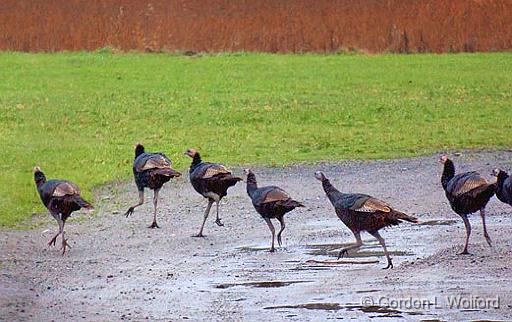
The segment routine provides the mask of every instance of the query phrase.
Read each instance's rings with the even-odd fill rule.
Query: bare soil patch
[[[377,320],[398,317],[415,320],[508,320],[512,319],[512,225],[510,216],[512,208],[493,198],[488,207],[488,228],[495,245],[491,250],[485,243],[478,214],[471,217],[473,232],[468,256],[459,255],[464,239],[463,222],[449,207],[439,182],[441,168],[435,156],[403,160],[354,162],[254,169],[260,184],[277,184],[308,206],[286,216],[287,228],[283,235],[284,246],[275,253],[269,253],[270,233],[264,222],[254,210],[246,193],[244,183],[238,184],[222,204],[221,213],[225,227],[214,225],[214,216],[209,218],[205,230],[206,238],[192,238],[199,228],[206,201],[191,188],[187,179],[168,184],[161,193],[159,222],[163,228],[154,230],[145,228],[151,221],[151,201],[141,207],[128,219],[121,215],[137,196],[134,183],[113,185],[100,191],[95,213],[84,221],[85,214],[67,224],[67,236],[72,247],[65,257],[57,249],[44,246],[57,226],[49,220],[39,228],[27,231],[2,231],[0,242],[0,320],[153,320],[233,320],[287,320],[368,319]],[[363,237],[366,246],[344,260],[369,263],[331,265],[322,261],[334,261],[340,247],[353,241],[353,236],[337,218],[313,172],[321,169],[341,191],[366,192],[388,201],[398,209],[418,216],[422,223],[417,225],[407,223],[382,231],[395,263],[395,269],[381,270],[385,265],[382,249],[368,234]],[[511,169],[512,152],[470,152],[453,158],[460,171],[477,170],[490,178],[490,171],[497,166]],[[455,297],[477,300],[499,298],[499,308],[449,305]],[[418,308],[388,303],[408,299],[436,301],[436,305]]]

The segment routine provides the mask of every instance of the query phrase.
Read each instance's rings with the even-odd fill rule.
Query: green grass
[[[86,197],[91,198],[91,189],[113,180],[130,178],[134,143],[142,141],[150,151],[164,151],[173,159],[177,168],[185,170],[190,162],[182,153],[187,147],[196,147],[206,159],[232,164],[259,164],[276,165],[323,160],[393,158],[419,155],[447,149],[474,148],[510,148],[512,144],[512,53],[440,55],[385,55],[375,56],[353,55],[297,55],[235,54],[192,58],[159,54],[72,53],[44,54],[0,53],[0,136],[2,140],[0,160],[0,226],[13,226],[44,210],[36,193],[31,170],[34,165],[40,165],[49,178],[66,178],[80,184]]]

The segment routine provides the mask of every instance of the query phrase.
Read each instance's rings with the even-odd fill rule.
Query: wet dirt
[[[439,183],[441,168],[435,156],[389,161],[359,161],[311,165],[299,165],[282,168],[253,168],[261,185],[279,185],[308,207],[287,214],[282,246],[270,254],[270,233],[265,223],[254,210],[242,182],[232,189],[219,210],[225,226],[220,228],[214,223],[215,215],[208,219],[204,238],[191,238],[199,230],[205,203],[185,179],[168,184],[160,194],[158,219],[161,229],[146,229],[152,218],[151,192],[146,197],[146,203],[127,219],[121,214],[138,198],[133,182],[113,184],[98,191],[96,210],[91,214],[80,213],[66,224],[66,236],[72,247],[64,257],[57,248],[45,247],[58,225],[44,215],[39,228],[23,231],[3,230],[0,236],[0,320],[44,321],[57,320],[85,320],[89,321],[142,320],[161,321],[192,320],[227,321],[256,320],[323,321],[331,319],[388,320],[399,318],[407,320],[512,320],[512,208],[493,198],[487,208],[487,226],[495,247],[488,247],[483,236],[480,216],[475,214],[470,217],[473,228],[468,256],[459,255],[464,239],[464,223],[450,208]],[[364,246],[341,260],[359,263],[334,264],[340,249],[354,242],[354,237],[336,216],[319,183],[313,176],[315,170],[322,170],[341,191],[364,192],[387,201],[396,208],[419,217],[421,224],[406,223],[381,231],[393,259],[394,269],[383,270],[387,262],[377,242],[368,234],[363,235]],[[460,171],[477,170],[486,176],[495,167],[512,169],[512,152],[467,152],[453,158]],[[241,167],[232,167],[236,174],[241,174]],[[481,299],[491,301],[482,307]]]
[[[214,286],[217,288],[224,289],[232,287],[240,286],[253,287],[266,288],[281,287],[288,286],[292,284],[302,283],[313,282],[311,281],[263,281],[259,282],[255,282],[235,283],[230,283],[218,284]]]

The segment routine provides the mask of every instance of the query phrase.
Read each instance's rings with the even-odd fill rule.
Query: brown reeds
[[[512,0],[281,0],[56,0],[1,0],[0,5],[0,50],[27,51],[95,50],[104,47],[112,47],[120,50],[218,52],[233,51],[288,52],[326,52],[349,51],[408,53],[421,52],[461,52],[510,50],[512,46]]]

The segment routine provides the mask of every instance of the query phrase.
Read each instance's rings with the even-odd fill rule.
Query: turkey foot
[[[66,249],[67,248],[71,248],[71,246],[67,243],[67,239],[63,239],[62,244],[62,248],[61,246],[62,251],[62,255],[65,255]]]
[[[127,219],[132,213],[133,215],[134,210],[134,207],[130,207],[126,212],[124,215],[126,216]]]
[[[160,227],[155,220],[150,226],[147,227],[150,228],[160,228]]]
[[[385,269],[394,268],[394,267],[391,260],[390,261],[389,259],[388,264],[385,268],[382,269]]]
[[[348,250],[344,248],[342,249],[341,249],[338,255],[338,259],[342,258],[348,254]]]
[[[57,234],[49,241],[48,246],[48,247],[53,246],[55,246],[56,242],[56,240],[59,234]]]

